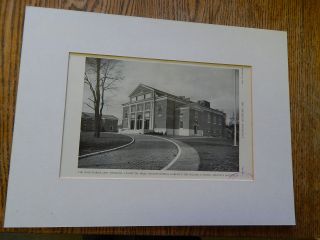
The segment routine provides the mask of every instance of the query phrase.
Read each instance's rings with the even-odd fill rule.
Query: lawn
[[[94,132],[81,132],[80,136],[79,155],[79,156],[95,152],[100,151],[111,149],[117,147],[130,143],[132,140],[131,138],[125,135],[113,133],[101,132],[101,134],[100,138],[98,138],[94,137]]]
[[[232,141],[223,139],[211,138],[198,138],[186,137],[179,140],[184,142],[196,149],[200,157],[199,171],[216,171],[235,172],[239,172],[239,147],[232,146]]]

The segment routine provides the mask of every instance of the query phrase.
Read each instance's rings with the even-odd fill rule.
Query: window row
[[[146,110],[150,110],[151,108],[151,102],[149,102],[145,103],[143,105],[143,103],[135,105],[131,105],[131,112],[141,111]]]
[[[152,93],[149,93],[145,94],[137,96],[131,98],[131,102],[140,101],[141,100],[148,99],[152,97]]]
[[[141,129],[146,129],[146,130],[150,128],[150,119],[146,119],[145,118],[144,123],[143,125],[143,121],[140,117],[139,119],[136,120],[138,121],[132,120],[130,120],[130,128],[131,130],[138,129],[138,130]]]
[[[213,116],[213,120],[211,114],[206,115],[208,116],[208,123],[211,123],[211,120],[213,124],[215,124],[222,125],[223,123],[223,117],[221,117]]]
[[[223,125],[223,117],[213,116],[212,115],[208,113],[207,116],[207,122],[210,123],[214,124]],[[197,121],[199,117],[198,113],[196,110],[194,113],[194,120]],[[180,117],[181,119],[181,116]]]
[[[131,113],[130,115],[130,119],[136,119],[136,115],[137,117],[138,118],[143,116],[143,114],[141,113],[136,113],[138,114],[134,113]],[[149,111],[144,113],[144,118],[147,119],[151,118],[150,117],[150,113]],[[128,113],[126,112],[124,116],[125,119],[129,118],[128,117]]]
[[[141,113],[139,114],[132,113],[131,115],[130,124],[130,129],[149,129],[150,125],[150,112],[145,112],[144,115],[144,119],[143,116]]]
[[[130,111],[131,113],[138,112],[147,111],[151,109],[151,102],[148,102],[144,104],[142,103],[143,104],[131,105],[130,107]],[[129,111],[129,107],[125,107],[124,110],[124,118],[128,118]]]

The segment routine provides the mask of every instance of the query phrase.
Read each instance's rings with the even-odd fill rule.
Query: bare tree
[[[91,92],[91,97],[88,98],[89,102],[85,103],[86,105],[94,111],[95,117],[95,128],[94,137],[100,137],[101,126],[101,122],[103,110],[106,106],[106,92],[116,90],[117,88],[117,82],[123,79],[121,69],[121,62],[117,60],[112,59],[90,58],[86,58],[86,69],[84,78],[84,82],[89,88]]]

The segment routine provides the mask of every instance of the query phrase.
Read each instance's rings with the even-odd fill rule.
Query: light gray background
[[[5,227],[112,226],[171,225],[295,225],[291,159],[287,53],[286,33],[282,32],[169,21],[47,9],[27,8],[24,31],[19,83],[5,219]],[[111,55],[231,64],[253,65],[253,109],[255,176],[255,182],[201,180],[195,181],[151,180],[66,179],[59,179],[59,173],[67,76],[68,56],[69,52],[81,52]]]

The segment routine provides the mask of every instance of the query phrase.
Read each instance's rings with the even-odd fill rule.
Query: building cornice
[[[184,104],[188,105],[191,104],[196,104],[196,103],[191,101],[185,100],[176,96],[162,91],[148,86],[143,84],[139,84],[130,94],[129,97],[131,97],[136,90],[140,87],[146,88],[152,92],[153,92],[153,96],[157,94],[157,93],[165,95],[163,96],[158,96],[160,97],[155,96],[155,100],[154,98],[144,99],[133,102],[129,102],[122,104],[123,107],[126,106],[134,105],[151,101],[159,101],[167,99]],[[199,105],[200,106],[186,106],[182,108],[188,108],[196,110],[204,111],[214,113],[225,117],[226,115],[225,113],[219,110],[210,108],[206,108]]]
[[[128,102],[121,105],[123,106],[127,106],[139,104],[143,103],[152,102],[153,100],[153,98],[147,98],[149,99],[145,99],[134,102]]]
[[[188,109],[199,110],[203,112],[209,112],[217,114],[225,117],[225,113],[218,110],[206,108],[204,108],[200,106],[199,107],[197,106],[198,107],[192,106],[182,106],[184,107],[179,107],[176,109]]]

